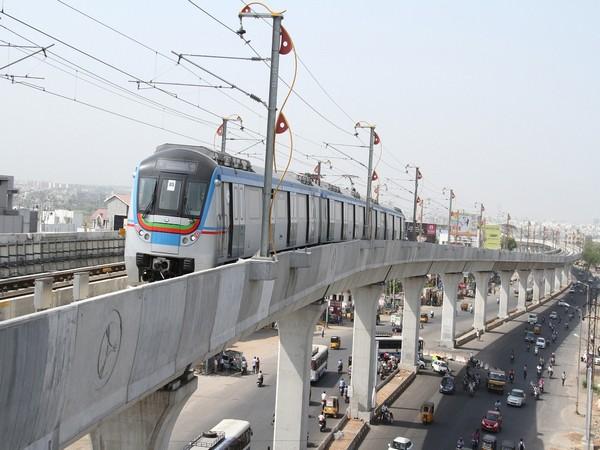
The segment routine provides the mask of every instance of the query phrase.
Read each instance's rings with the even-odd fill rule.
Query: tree
[[[517,246],[517,244],[516,240],[512,237],[503,236],[502,241],[502,249],[506,249],[510,251],[514,250]]]
[[[582,257],[586,264],[591,267],[596,266],[600,264],[600,243],[591,241],[589,241],[585,244],[583,252]]]

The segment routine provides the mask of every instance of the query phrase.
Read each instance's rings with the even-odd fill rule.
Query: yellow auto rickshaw
[[[433,423],[434,407],[434,403],[429,401],[425,401],[421,406],[420,411],[420,417],[423,424]]]
[[[323,413],[326,417],[328,416],[336,418],[338,417],[339,410],[339,406],[338,397],[334,396],[328,396],[326,399],[324,408],[323,409]]]
[[[537,323],[536,323],[533,328],[533,330],[534,334],[539,335],[541,334],[542,328],[541,324]]]
[[[420,316],[420,322],[423,323],[428,323],[429,319],[429,315],[426,313],[421,313]]]
[[[330,339],[330,349],[335,350],[339,350],[341,345],[341,340],[339,336],[332,336]]]

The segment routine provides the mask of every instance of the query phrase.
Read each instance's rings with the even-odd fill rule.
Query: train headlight
[[[140,236],[143,236],[144,234],[144,230],[140,229],[139,228],[138,232]]]
[[[182,239],[182,243],[185,244],[187,244],[188,240],[188,239],[187,237],[183,237]]]
[[[191,241],[194,242],[197,238],[195,234],[194,234],[190,236]]]
[[[145,233],[143,237],[145,240],[149,240],[150,236],[150,235],[149,233]]]

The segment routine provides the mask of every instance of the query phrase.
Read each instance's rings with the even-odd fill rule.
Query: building
[[[113,194],[104,201],[106,208],[108,221],[107,226],[107,230],[118,230],[124,226],[128,213],[131,199],[130,198],[130,194]]]
[[[25,209],[14,209],[13,204],[13,196],[19,192],[14,186],[14,176],[0,175],[0,233],[28,233],[37,231],[37,211]]]
[[[42,210],[40,220],[40,230],[43,232],[76,232],[82,230],[83,224],[83,213],[76,211],[60,209],[53,210],[43,211]]]
[[[91,231],[104,231],[108,230],[108,214],[106,208],[98,208],[91,214],[85,228]]]

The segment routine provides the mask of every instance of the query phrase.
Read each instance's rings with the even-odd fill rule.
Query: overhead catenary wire
[[[25,86],[46,94],[74,102],[102,112],[134,122],[142,125],[157,129],[204,144],[209,144],[208,142],[167,128],[163,126],[156,125],[149,122],[114,111],[108,109],[85,101],[79,100],[57,92],[52,91],[42,87],[23,81],[13,81],[8,77],[0,75],[0,78],[10,81],[14,84]]]
[[[56,0],[57,2],[88,19],[109,30],[128,40],[165,59],[174,63],[178,63],[176,59],[147,45],[140,41],[108,24],[73,6],[63,0]],[[223,95],[242,107],[254,114],[259,118],[264,119],[264,116],[229,94],[224,91],[218,91]],[[189,68],[179,65],[186,71],[202,80],[200,76]]]

